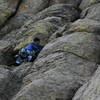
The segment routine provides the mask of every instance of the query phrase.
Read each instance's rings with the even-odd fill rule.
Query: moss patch
[[[33,41],[31,40],[33,40],[31,36],[27,39],[25,39],[20,42],[14,49],[14,51],[17,50],[21,49],[23,47],[29,43]]]
[[[97,3],[99,1],[95,0],[90,0],[90,3],[93,4]]]
[[[36,32],[42,33],[46,33],[50,31],[51,31],[52,27],[51,24],[47,23],[39,23],[35,25],[33,26],[35,27],[33,27]]]
[[[18,100],[27,100],[25,96],[22,96],[17,99]]]
[[[83,25],[75,25],[77,26],[73,26],[67,31],[73,32],[77,31],[80,32],[85,31],[89,28],[87,26]]]

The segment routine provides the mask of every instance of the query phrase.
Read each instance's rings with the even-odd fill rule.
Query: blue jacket
[[[41,51],[42,50],[42,46],[38,45],[34,43],[29,43],[28,45],[24,47],[26,49],[30,51],[34,51],[33,50],[37,51]]]

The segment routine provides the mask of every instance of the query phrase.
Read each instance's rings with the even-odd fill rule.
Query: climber
[[[15,56],[16,60],[16,65],[19,65],[23,63],[24,62],[30,62],[34,60],[35,60],[35,59],[39,53],[42,49],[43,48],[40,44],[40,39],[38,38],[34,38],[33,42],[31,43],[30,43],[24,47],[20,50],[19,51],[17,55]]]

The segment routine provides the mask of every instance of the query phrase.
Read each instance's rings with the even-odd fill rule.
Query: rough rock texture
[[[83,32],[81,31],[85,32],[89,32],[96,33],[98,34],[100,30],[100,23],[97,21],[90,19],[86,18],[84,19],[80,19],[71,24],[70,28],[68,30],[70,33],[75,32]]]
[[[15,93],[16,95],[16,93],[20,88],[21,84],[21,80],[13,73],[9,70],[8,71],[7,66],[3,65],[0,65],[0,100],[7,100],[11,98]]]
[[[35,21],[48,17],[46,16],[51,16],[60,17],[65,21],[72,21],[76,20],[79,16],[79,12],[77,11],[77,7],[76,9],[73,5],[63,4],[56,4],[52,6],[51,6],[48,8],[44,10],[37,14],[35,18],[34,19]]]
[[[22,0],[22,2],[18,10],[16,15],[9,21],[1,31],[0,34],[4,36],[5,35],[9,33],[14,30],[19,29],[27,20],[31,20],[35,14],[47,7],[48,7],[49,0],[37,0],[39,1],[35,0]]]
[[[100,21],[100,3],[96,4],[95,4],[89,7],[84,10],[83,11],[81,14],[81,18],[88,18],[93,20]]]
[[[38,60],[34,65],[35,68],[39,70],[40,67],[41,71],[43,74],[40,75],[35,78],[34,79],[35,75],[27,77],[26,81],[25,82],[30,80],[31,81],[33,82],[29,83],[31,82],[26,83],[29,84],[25,86],[12,100],[20,100],[24,99],[29,100],[52,100],[53,97],[53,99],[61,98],[61,97],[67,100],[67,99],[71,99],[71,98],[74,94],[74,93],[77,89],[79,87],[84,83],[93,72],[96,68],[97,67],[95,63],[89,62],[80,58],[75,55],[67,53],[61,52],[60,54],[56,53],[48,56],[52,56],[42,59],[44,58]],[[44,68],[42,70],[42,67],[46,67]],[[77,58],[77,62],[76,60]],[[75,70],[76,69],[78,70]]]
[[[91,80],[82,87],[78,90],[80,91],[78,91],[73,99],[74,100],[100,100],[100,65],[96,72],[94,76],[93,76]]]
[[[20,6],[19,9],[18,13],[22,13],[31,14],[35,14],[41,11],[45,8],[48,7],[49,3],[49,0],[23,0],[23,1]]]
[[[100,100],[99,91],[99,75],[100,75],[99,71],[98,64],[100,64],[100,4],[99,0],[0,0],[0,59],[0,100],[73,100]],[[41,38],[41,43],[44,47],[38,56],[33,62],[25,63],[19,66],[15,66],[15,61],[14,57],[18,50],[23,47],[27,44],[31,42],[36,37]],[[96,74],[94,74],[96,70]]]
[[[91,33],[82,32],[84,33],[79,32],[81,33],[74,33],[70,35],[59,38],[57,40],[53,41],[46,45],[33,65],[28,73],[30,74],[26,76],[23,81],[24,84],[22,89],[21,90],[12,100],[19,100],[23,99],[30,100],[50,100],[60,98],[68,100],[72,98],[77,89],[85,82],[87,81],[92,74],[96,69],[97,67],[96,63],[92,62],[91,63],[92,55],[95,49],[93,48],[97,48],[95,43],[97,43],[97,47],[99,42],[98,40],[97,40],[95,35]],[[85,53],[85,52],[89,54],[86,54],[91,56],[87,60],[87,56],[81,55],[79,55],[83,53],[81,52]],[[96,57],[95,55],[95,59],[93,58],[94,61],[97,57],[98,60],[98,53]],[[89,52],[88,52],[86,48],[90,49],[89,50]],[[84,41],[86,42],[84,46]],[[82,45],[82,49],[81,47],[80,45]],[[76,51],[78,52],[80,53],[76,53]],[[97,52],[99,53],[98,49]],[[70,47],[70,49],[67,48]],[[88,47],[83,47],[86,46]],[[75,49],[78,48],[77,50]],[[78,47],[79,45],[79,49]]]
[[[52,5],[57,4],[71,4],[76,7],[80,4],[81,0],[50,0],[50,4]]]
[[[17,7],[18,9],[19,3],[21,0],[13,0],[15,1],[11,0],[0,0],[0,27],[6,22],[8,18],[12,16],[16,11]]]
[[[11,64],[14,60],[13,59],[13,54],[12,56],[13,49],[12,44],[11,46],[10,42],[6,41],[0,41],[0,65],[7,65]],[[10,57],[10,58],[9,59],[9,57]]]
[[[82,10],[92,5],[100,2],[100,0],[82,0],[81,5],[80,3],[80,7]]]
[[[23,35],[19,38],[22,40],[18,40],[21,42],[14,48],[16,49],[20,49],[21,48],[28,43],[34,40],[32,39],[36,37],[37,37],[41,39],[41,45],[45,45],[47,43],[48,39],[53,33],[54,32],[59,28],[58,26],[53,24],[46,20],[41,20],[35,23],[30,25],[30,27],[28,27],[26,31],[21,31],[23,32],[21,34]],[[20,31],[19,34],[20,36]],[[23,28],[21,29],[23,30]]]
[[[100,45],[100,43],[98,39],[98,35],[97,37],[96,35],[92,33],[82,32],[76,32],[67,36],[62,36],[64,37],[58,38],[59,39],[53,41],[46,45],[42,51],[39,56],[40,58],[43,57],[47,56],[48,55],[57,51],[64,51],[73,53],[79,56],[92,61],[98,62],[99,60],[99,53],[100,49],[98,45]],[[95,56],[94,54],[95,52]]]
[[[12,73],[7,69],[5,69],[6,67],[2,65],[0,65],[0,100],[5,100],[6,96],[7,97],[5,93],[6,88],[11,80]]]
[[[0,65],[0,94],[4,91],[5,87],[6,86],[10,79],[8,78],[10,78],[10,74],[9,70],[2,68],[2,65]]]
[[[15,68],[12,72],[13,73],[20,79],[24,78],[27,74],[28,75],[29,72],[31,68],[32,64],[30,63],[25,63],[21,65],[20,66]]]

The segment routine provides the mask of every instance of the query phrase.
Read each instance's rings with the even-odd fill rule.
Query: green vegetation
[[[77,26],[73,26],[68,30],[71,32],[75,32],[76,31],[80,32],[88,30],[86,29],[88,28],[84,25],[75,25]]]

